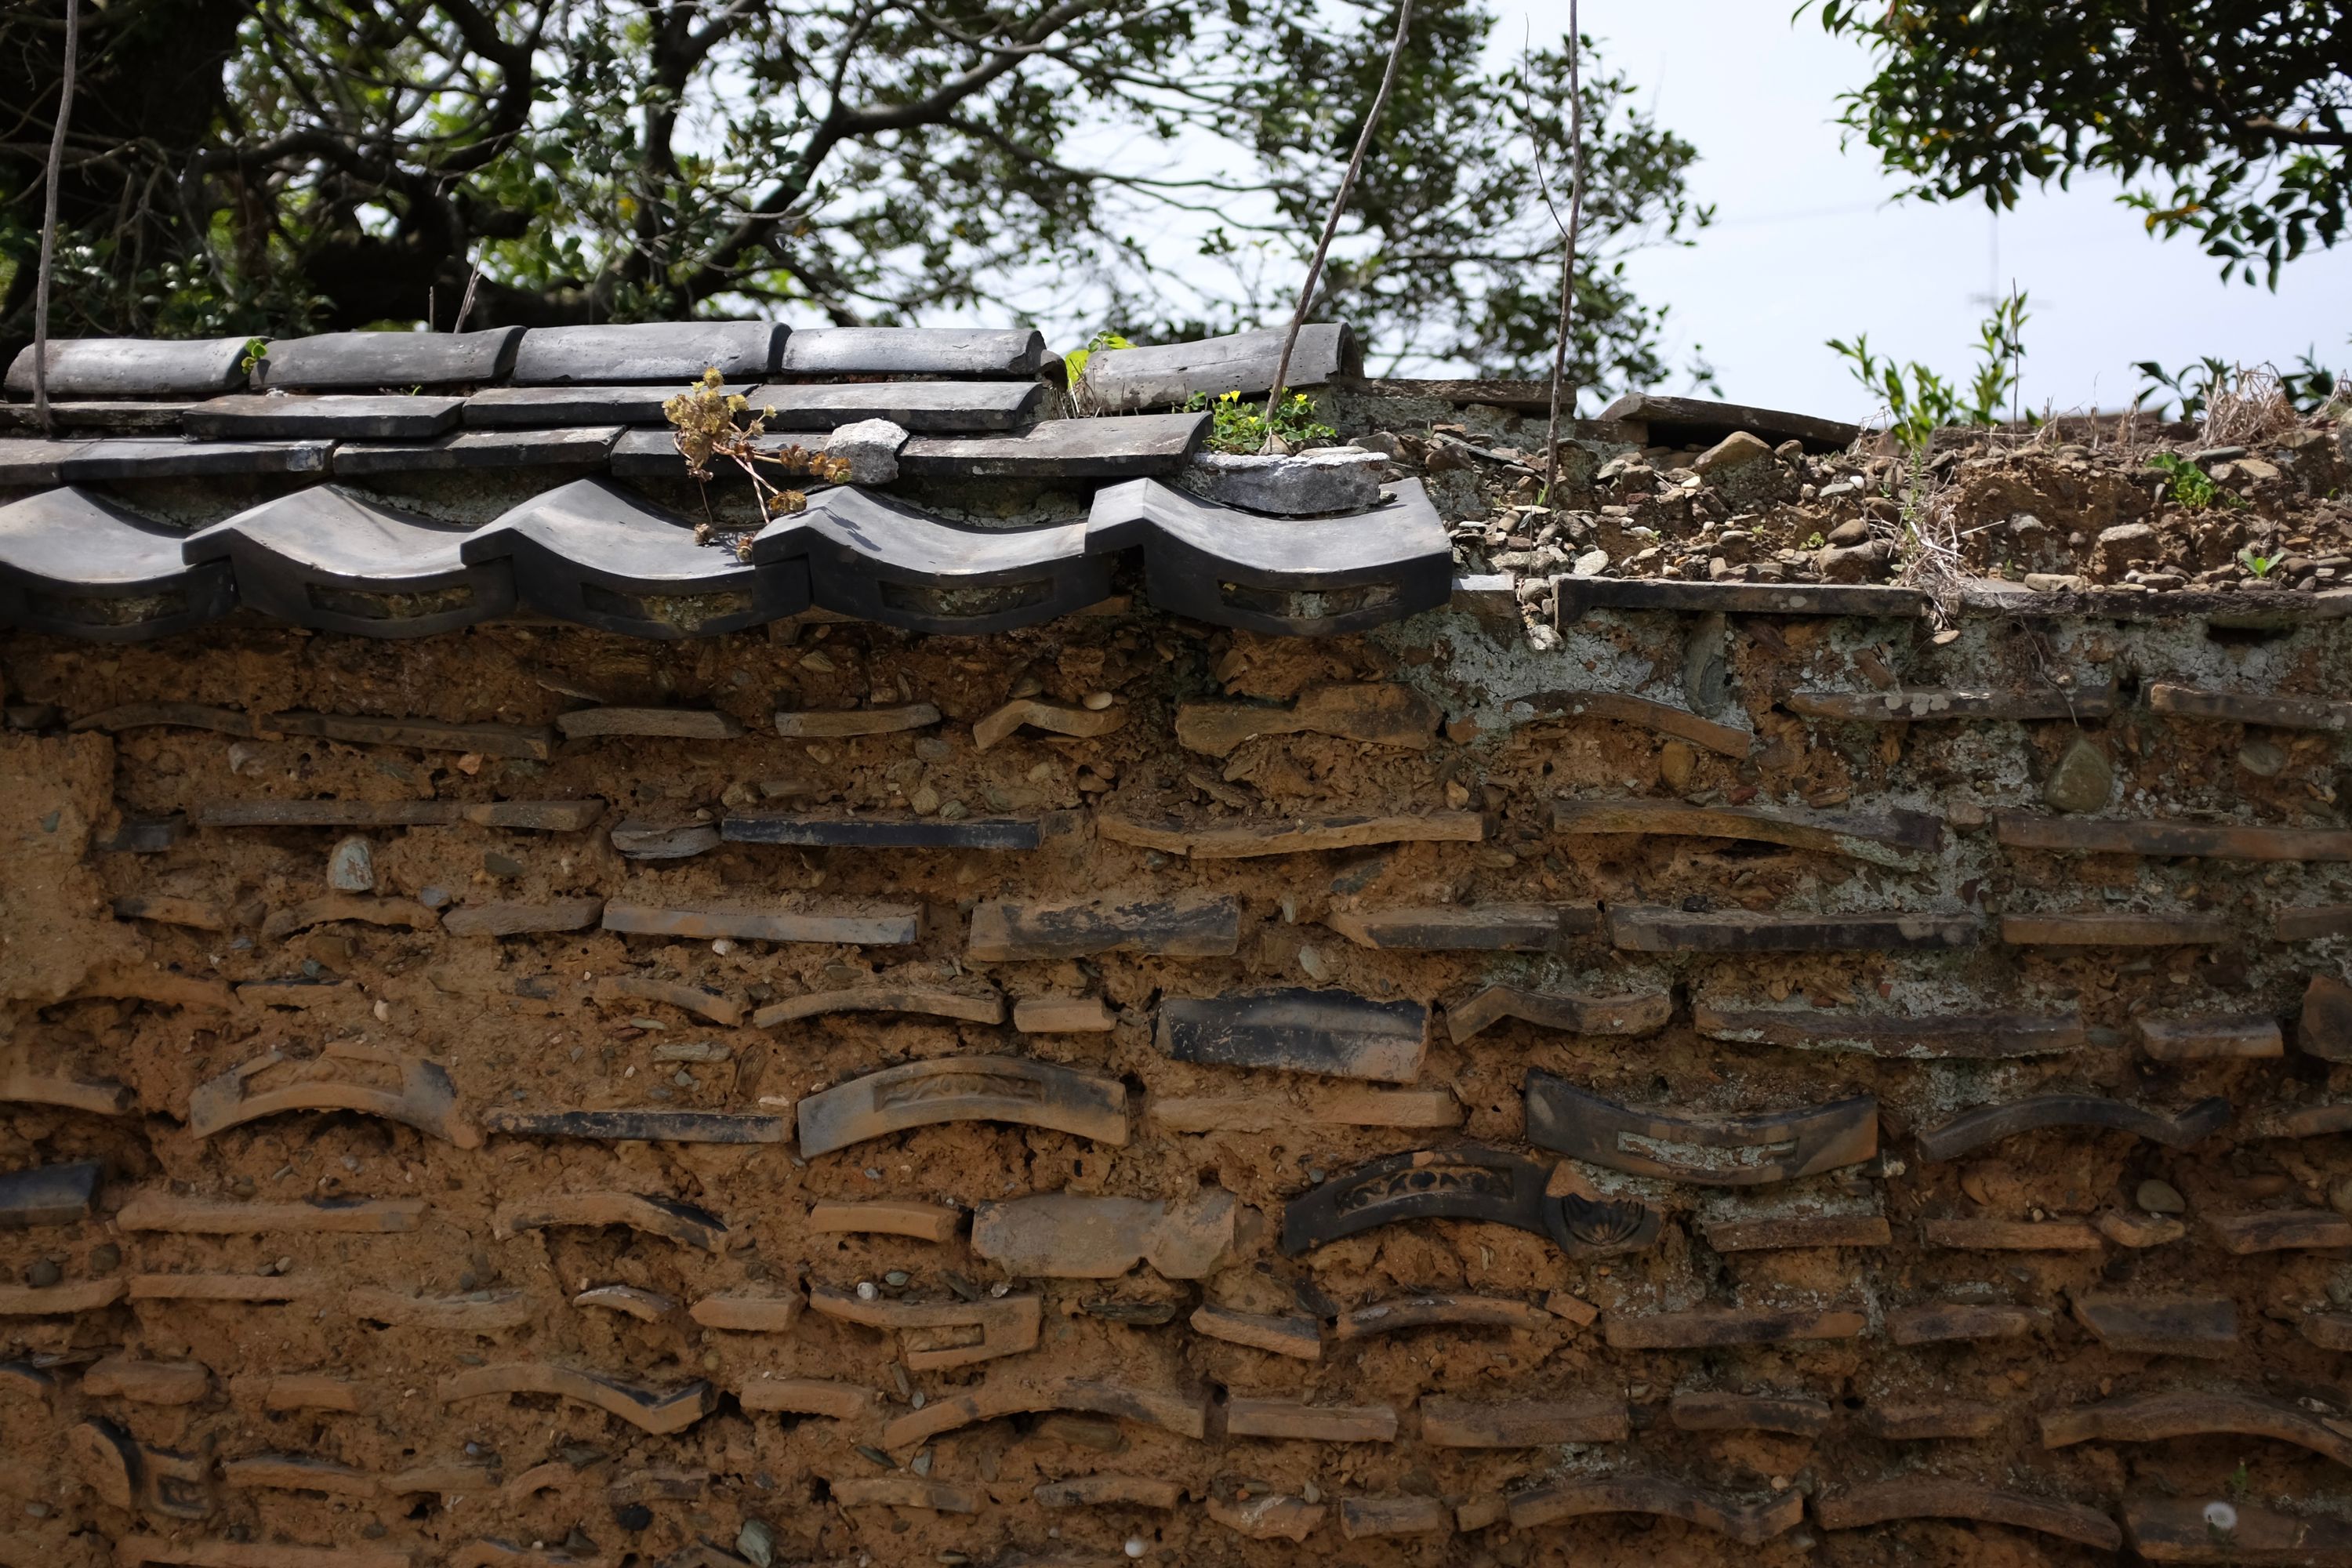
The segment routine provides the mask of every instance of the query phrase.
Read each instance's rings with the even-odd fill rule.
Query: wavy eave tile
[[[797,562],[756,566],[743,563],[725,545],[698,543],[689,522],[602,479],[575,480],[526,502],[463,541],[464,561],[479,567],[510,563],[516,594],[530,607],[554,616],[624,635],[666,640],[719,635],[801,613],[810,605],[806,566]]]
[[[765,568],[804,561],[812,600],[824,609],[933,634],[981,634],[1035,624],[1099,603],[1109,593],[1109,562],[1087,555],[1087,525],[1076,522],[1032,529],[995,531],[956,526],[916,509],[845,485],[814,495],[805,511],[772,524],[754,539],[752,559]]]
[[[508,612],[515,603],[511,576],[502,564],[472,566],[459,556],[466,531],[406,513],[333,485],[310,488],[259,505],[187,537],[183,554],[192,567],[224,562],[235,575],[239,600],[275,617],[314,628],[373,637],[418,637],[457,629]]]
[[[235,607],[237,596],[225,564],[192,565],[183,559],[184,533],[138,517],[83,489],[68,487],[38,493],[0,508],[0,623],[90,639],[128,640],[164,636],[209,621]]]
[[[1276,519],[1204,501],[1153,480],[1141,479],[1097,491],[1087,526],[1088,549],[1100,552],[1139,544],[1144,553],[1148,594],[1156,607],[1202,620],[1277,636],[1334,635],[1383,624],[1447,604],[1452,591],[1452,552],[1445,530],[1420,481],[1406,479],[1387,488],[1382,504],[1366,512],[1332,518]]]

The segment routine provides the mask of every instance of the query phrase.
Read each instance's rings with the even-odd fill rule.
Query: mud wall
[[[817,621],[673,647],[523,624],[388,645],[241,624],[119,651],[10,636],[0,766],[0,994],[8,1010],[0,1414],[10,1448],[0,1563],[228,1564],[876,1563],[2075,1563],[2114,1559],[2320,1563],[2352,1555],[2346,1124],[2341,719],[2348,647],[2338,622],[2236,632],[2189,619],[1906,621],[1594,612],[1532,652],[1513,607],[1463,601],[1370,638],[1274,643],[1154,617],[1129,605],[982,641]]]

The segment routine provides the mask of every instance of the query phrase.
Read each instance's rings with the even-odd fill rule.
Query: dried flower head
[[[763,466],[788,475],[804,475],[833,482],[845,482],[851,471],[848,463],[793,445],[762,449],[759,443],[765,437],[763,410],[744,417],[751,405],[743,395],[725,394],[723,378],[715,367],[708,367],[698,383],[666,401],[662,408],[690,477],[707,487],[716,461],[732,462],[750,480],[762,522],[806,510],[805,493],[775,486],[761,470]],[[697,528],[697,542],[708,544],[719,542],[714,525],[707,521]],[[739,556],[748,560],[749,535],[736,544]]]

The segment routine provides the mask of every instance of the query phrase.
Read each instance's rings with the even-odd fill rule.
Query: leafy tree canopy
[[[1942,200],[1977,194],[1996,208],[2012,206],[2026,182],[2065,181],[2082,168],[2111,173],[2135,186],[2124,199],[2145,213],[2148,230],[2168,237],[2188,231],[2231,274],[2275,282],[2282,265],[2314,246],[2332,247],[2343,234],[2352,187],[2352,6],[2339,0],[1821,0],[1820,17],[1827,30],[1867,42],[1878,73],[1846,102],[1844,123],[1879,152],[1887,167],[1913,180],[1912,194]]]
[[[1389,4],[1268,5],[1262,0],[119,0],[84,3],[84,56],[68,147],[56,331],[195,334],[453,322],[544,324],[763,312],[799,321],[900,322],[957,315],[1041,321],[1075,342],[1104,325],[1145,341],[1281,321],[1381,73],[1395,12]],[[1414,12],[1411,48],[1315,313],[1354,323],[1381,363],[1454,363],[1485,374],[1533,373],[1549,362],[1560,239],[1536,186],[1538,147],[1559,188],[1567,143],[1567,39],[1495,72],[1481,63],[1494,19],[1476,0],[1425,0]],[[1588,65],[1583,76],[1589,183],[1576,361],[1588,385],[1663,380],[1659,310],[1634,298],[1622,263],[1642,244],[1680,241],[1708,219],[1685,189],[1695,150],[1642,113],[1624,78]],[[43,159],[57,109],[66,0],[19,0],[0,17],[0,333],[27,339]]]

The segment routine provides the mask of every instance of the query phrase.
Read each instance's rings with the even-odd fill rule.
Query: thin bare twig
[[[78,62],[80,0],[68,0],[59,101],[48,153],[44,193],[44,217],[36,287],[34,357],[33,363],[35,416],[45,436],[54,434],[47,392],[47,333],[57,234],[59,219],[59,191]]]
[[[1412,0],[1400,0],[1397,26],[1383,76],[1335,197],[1286,333],[1270,391],[1265,416],[1269,446],[1273,442],[1276,408],[1283,393],[1295,344],[1303,325],[1342,215],[1367,155],[1370,145],[1392,89],[1410,30]]]
[[[1571,109],[1570,219],[1561,230],[1564,245],[1561,273],[1559,321],[1549,389],[1549,405],[1547,433],[1544,505],[1553,508],[1559,468],[1559,431],[1573,315],[1573,285],[1585,178],[1580,66],[1581,42],[1578,0],[1569,0],[1570,81]],[[1536,151],[1539,184],[1556,226],[1560,226],[1538,145]]]

